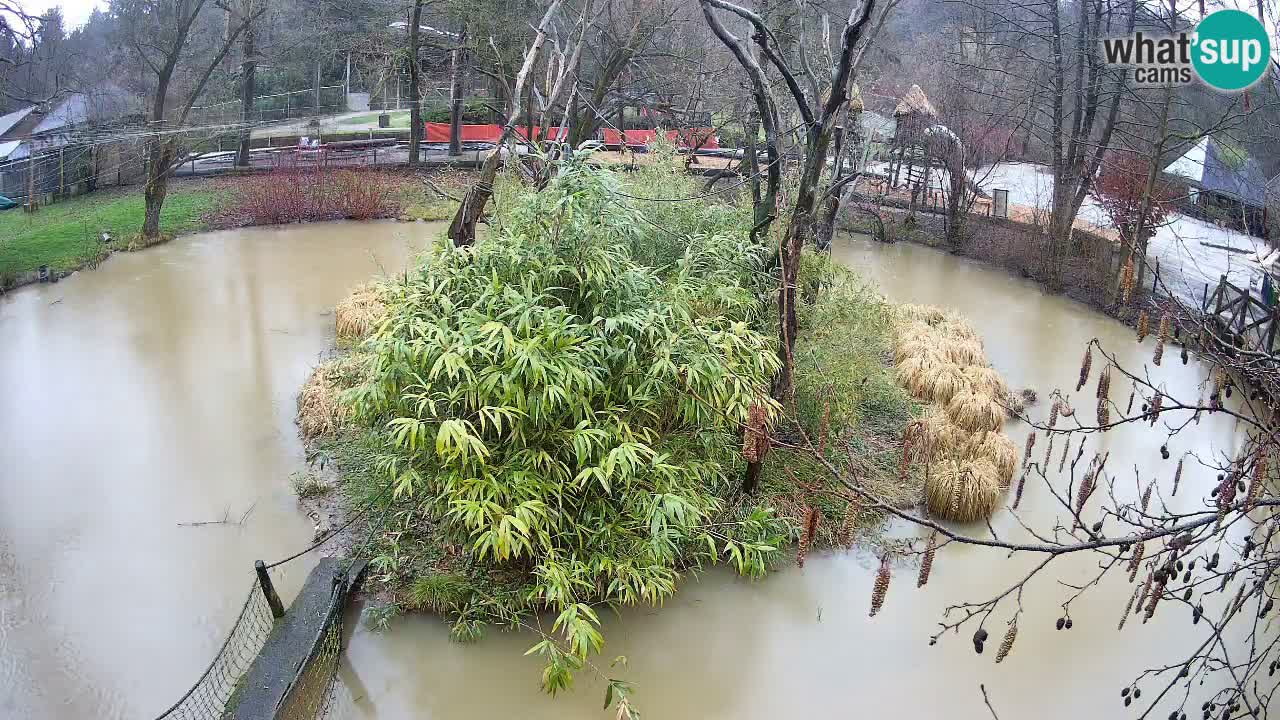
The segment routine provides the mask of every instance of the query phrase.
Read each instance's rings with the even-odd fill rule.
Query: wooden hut
[[[908,184],[916,193],[927,178],[928,158],[926,132],[936,122],[937,112],[919,85],[914,84],[900,99],[894,111],[895,131],[890,151],[890,179],[892,187],[898,187],[901,182]],[[906,175],[902,172],[905,164]]]

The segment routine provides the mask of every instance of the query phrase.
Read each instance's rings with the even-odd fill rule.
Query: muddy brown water
[[[95,271],[80,273],[57,284],[30,287],[0,299],[0,656],[0,718],[149,718],[173,703],[205,669],[243,603],[256,558],[271,561],[306,546],[312,536],[311,523],[297,508],[289,476],[304,466],[294,421],[296,391],[320,354],[333,345],[332,307],[350,288],[384,269],[402,270],[438,230],[434,225],[376,222],[249,229],[190,236],[144,252],[117,254]],[[304,558],[283,568],[280,590],[289,599],[312,562]],[[178,523],[238,520],[248,511],[242,525],[182,526]]]
[[[204,669],[243,601],[253,559],[285,555],[310,541],[311,525],[298,510],[287,479],[304,465],[293,422],[295,395],[308,370],[332,342],[332,306],[349,288],[381,270],[401,269],[435,230],[432,226],[372,223],[301,226],[205,234],[140,253],[115,256],[99,270],[0,299],[0,547],[0,718],[146,718],[174,701]],[[687,582],[664,608],[630,608],[605,619],[606,648],[571,691],[553,699],[538,691],[539,663],[521,654],[535,641],[531,633],[493,632],[475,644],[452,643],[445,622],[430,616],[402,617],[380,634],[354,622],[342,670],[345,715],[366,718],[604,718],[602,675],[635,683],[637,705],[649,718],[906,717],[990,718],[977,686],[984,683],[1001,718],[1125,717],[1118,692],[1141,667],[1166,660],[1195,640],[1181,607],[1165,607],[1147,626],[1131,620],[1121,635],[1114,630],[1132,587],[1115,577],[1072,605],[1073,630],[1055,631],[1067,583],[1088,582],[1093,558],[1065,558],[1023,594],[1019,639],[1008,661],[994,665],[995,640],[977,657],[964,633],[927,645],[947,604],[986,598],[1016,582],[1032,560],[954,546],[941,553],[928,587],[916,590],[914,563],[897,566],[885,608],[874,620],[866,615],[876,559],[865,549],[811,557],[803,570],[787,566],[756,583],[713,570]],[[1083,342],[1095,336],[1135,367],[1148,359],[1152,342],[1138,348],[1127,328],[1025,281],[921,247],[843,238],[836,256],[875,283],[891,300],[934,303],[963,311],[983,335],[989,358],[1014,387],[1074,387]],[[1196,434],[1174,441],[1174,460],[1160,461],[1161,435],[1140,427],[1112,433],[1088,447],[1112,452],[1108,468],[1172,473],[1178,452],[1232,448],[1237,430],[1227,418],[1207,417]],[[1150,369],[1176,395],[1194,401],[1204,370],[1168,352],[1164,366]],[[1060,514],[1041,485],[1030,485],[1020,514],[1040,528]],[[1208,492],[1211,475],[1188,467],[1177,501],[1191,507]],[[289,598],[309,566],[304,561],[282,575],[283,593]],[[998,532],[1022,536],[1017,521],[1004,511],[992,520]],[[184,522],[235,519],[252,507],[243,525],[179,526]],[[988,626],[998,640],[1013,606],[1001,608]],[[1088,412],[1091,385],[1074,404]],[[1025,427],[1006,428],[1021,447]]]

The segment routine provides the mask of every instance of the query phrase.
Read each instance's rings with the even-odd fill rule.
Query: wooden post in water
[[[255,563],[255,568],[262,591],[269,604],[274,618],[278,619],[284,616],[285,612],[281,599],[275,589],[272,581],[262,560],[257,560]]]

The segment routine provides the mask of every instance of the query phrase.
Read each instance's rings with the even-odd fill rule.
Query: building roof
[[[0,142],[0,161],[9,160],[11,155],[23,142],[15,140],[13,141]]]
[[[21,109],[2,116],[0,116],[0,136],[2,136],[21,121],[29,114],[37,108],[33,105]]]
[[[1189,149],[1185,154],[1168,165],[1164,173],[1186,178],[1202,190],[1226,195],[1249,205],[1260,207],[1265,206],[1265,196],[1268,183],[1259,163],[1241,150],[1236,150],[1210,137],[1205,137]]]
[[[913,84],[909,90],[904,94],[895,108],[894,115],[899,117],[919,113],[932,117],[936,117],[937,113],[925,94],[918,84]]]
[[[887,139],[893,137],[895,130],[895,121],[877,113],[868,110],[858,114],[858,121],[861,132],[865,137],[880,139]]]
[[[83,123],[88,120],[88,101],[84,94],[76,93],[68,96],[51,110],[46,113],[39,123],[32,131],[32,135],[59,130],[70,126]]]

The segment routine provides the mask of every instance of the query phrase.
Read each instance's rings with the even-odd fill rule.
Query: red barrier
[[[484,142],[496,144],[500,139],[502,131],[502,126],[489,124],[463,124],[461,128],[462,142]],[[448,143],[451,137],[449,124],[427,122],[426,127],[426,143]],[[554,139],[561,139],[567,135],[567,128],[552,127],[548,129],[547,136]],[[524,125],[515,127],[515,133],[522,139],[528,139],[528,128]],[[542,133],[540,127],[534,127],[534,139],[541,137]]]
[[[483,125],[463,124],[461,128],[461,137],[463,142],[482,142],[497,143],[501,136],[502,128],[497,125]],[[426,143],[449,143],[451,135],[449,123],[435,123],[427,122],[426,127]]]
[[[721,148],[713,128],[694,128],[686,130],[670,130],[666,132],[666,137],[680,148],[717,149]],[[624,137],[627,145],[631,147],[640,147],[648,145],[657,139],[657,130],[629,130],[621,131],[610,129],[604,129],[604,144],[609,147],[616,147],[621,145]]]

